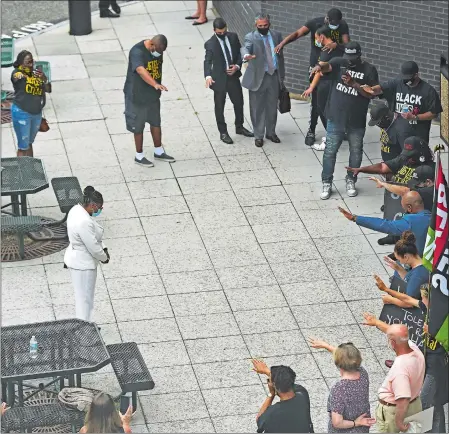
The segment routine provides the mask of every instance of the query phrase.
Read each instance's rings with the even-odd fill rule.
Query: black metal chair
[[[83,194],[77,177],[62,177],[58,178],[53,178],[51,181],[52,186],[56,196],[61,212],[65,214],[65,217],[57,224],[62,224],[67,220],[68,214],[72,207],[82,202]]]
[[[36,216],[1,216],[1,232],[4,233],[16,234],[18,239],[19,253],[21,259],[24,259],[24,235],[32,231],[39,231],[42,227],[41,218]]]
[[[135,342],[124,343],[108,345],[106,346],[110,356],[110,361],[122,391],[122,395],[128,393],[132,393],[132,399],[133,413],[137,408],[137,391],[150,390],[154,388],[155,384],[153,380],[137,345]]]

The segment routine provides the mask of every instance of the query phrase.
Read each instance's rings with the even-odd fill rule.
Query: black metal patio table
[[[41,159],[30,157],[14,157],[10,158],[1,158],[1,196],[11,196],[11,204],[3,205],[2,209],[10,205],[12,205],[14,215],[17,216],[21,215],[26,217],[27,213],[26,195],[30,194],[34,194],[49,187],[49,184],[43,163]]]
[[[96,324],[77,319],[62,320],[3,327],[1,329],[1,372],[2,398],[10,405],[14,405],[15,395],[15,383],[18,383],[18,402],[19,406],[23,405],[24,398],[23,389],[23,381],[32,379],[58,377],[63,387],[64,383],[64,378],[68,377],[70,386],[75,386],[75,375],[77,385],[81,386],[81,374],[96,371],[110,363],[110,357]],[[38,346],[38,353],[36,358],[30,357],[30,339],[35,336]]]

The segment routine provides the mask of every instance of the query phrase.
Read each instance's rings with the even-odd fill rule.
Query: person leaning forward
[[[241,46],[237,34],[227,31],[227,24],[223,18],[216,18],[213,23],[214,34],[205,44],[204,76],[206,81],[206,87],[211,88],[214,92],[215,115],[218,129],[220,134],[220,139],[225,143],[232,144],[233,142],[227,131],[227,127],[224,116],[224,110],[226,99],[226,95],[228,94],[234,107],[236,133],[248,137],[254,137],[253,133],[244,128],[244,100],[240,81],[241,73],[242,59],[240,51]]]
[[[262,147],[264,136],[275,143],[281,143],[275,131],[277,120],[277,106],[280,88],[285,76],[284,58],[282,52],[275,54],[275,48],[282,40],[282,34],[275,30],[270,29],[270,16],[266,14],[259,14],[255,20],[256,30],[247,34],[245,38],[244,45],[241,50],[243,61],[248,61],[248,66],[242,80],[242,87],[249,89],[250,114],[254,132],[256,147]]]

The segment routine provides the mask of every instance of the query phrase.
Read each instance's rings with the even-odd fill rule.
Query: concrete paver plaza
[[[89,36],[75,37],[68,35],[68,23],[17,43],[17,50],[27,48],[40,60],[51,61],[53,90],[44,111],[52,130],[37,137],[34,154],[43,159],[49,178],[76,175],[82,186],[93,185],[106,199],[101,218],[112,262],[99,268],[94,316],[107,343],[137,341],[156,383],[154,391],[140,394],[140,409],[133,421],[135,432],[255,432],[255,416],[265,397],[264,380],[251,371],[250,357],[264,357],[268,364],[289,364],[311,395],[312,415],[316,433],[327,431],[326,401],[329,389],[339,374],[328,353],[311,349],[305,340],[310,336],[322,338],[333,344],[351,341],[362,350],[363,362],[370,375],[373,409],[378,387],[385,373],[384,359],[391,356],[382,333],[360,325],[364,310],[378,315],[383,305],[372,277],[374,273],[389,278],[381,257],[392,248],[377,245],[379,235],[350,223],[339,214],[337,206],[348,207],[353,213],[379,216],[384,193],[363,175],[359,178],[359,197],[347,198],[344,182],[349,147],[346,141],[338,154],[334,194],[328,202],[319,199],[322,154],[305,147],[303,134],[307,131],[309,104],[293,100],[292,113],[279,116],[277,132],[283,143],[266,142],[263,148],[255,148],[253,140],[234,135],[232,104],[228,101],[226,115],[234,145],[221,143],[215,122],[212,91],[205,89],[203,74],[204,43],[212,33],[213,12],[209,10],[209,24],[195,27],[183,18],[195,9],[195,1],[141,1],[123,6],[121,18],[114,20],[92,17],[94,31]],[[172,165],[156,162],[152,169],[135,166],[133,136],[125,130],[123,89],[129,49],[138,41],[158,33],[166,34],[169,44],[163,63],[163,83],[170,90],[162,96],[163,145],[178,161]],[[63,252],[37,260],[2,264],[2,325],[74,317],[74,298],[69,272],[62,267]],[[28,198],[33,214],[61,218],[61,214],[51,188]],[[119,387],[110,367],[85,376],[85,385],[116,393]],[[379,129],[367,127],[363,164],[380,161]],[[2,125],[2,156],[14,156],[16,151],[12,125]],[[148,127],[144,142],[146,155],[152,159],[152,142]],[[432,125],[431,146],[439,142],[439,128]],[[10,89],[9,70],[3,70],[3,84]],[[247,94],[245,90],[245,118],[249,120]]]

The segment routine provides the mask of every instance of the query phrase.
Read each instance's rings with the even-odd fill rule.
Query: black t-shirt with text
[[[395,126],[394,122],[387,128],[385,129],[380,128],[381,134],[380,133],[381,151],[381,156],[383,162],[388,161],[393,159],[399,156],[401,152],[401,147],[398,142],[397,132]]]
[[[136,71],[137,68],[141,66],[145,68],[156,82],[160,84],[162,77],[162,68],[163,56],[157,57],[153,56],[151,52],[147,50],[143,40],[132,47],[129,53],[129,60],[126,80],[124,87],[124,92],[127,98],[131,98],[132,102],[136,104],[143,105],[149,101],[154,101],[160,98],[161,94],[161,91],[155,89],[144,81]]]
[[[19,67],[13,70],[11,75],[11,79],[14,89],[14,104],[24,111],[31,114],[40,114],[44,106],[45,96],[44,83],[42,79],[37,77],[34,77],[31,72],[26,71]],[[21,73],[23,77],[19,79],[16,77]]]
[[[406,158],[399,156],[391,160],[385,162],[394,175],[393,180],[394,182],[406,185],[412,178],[416,168],[424,164],[420,162],[410,162],[408,158]],[[429,162],[424,165],[428,165],[434,169],[435,169],[435,163]]]
[[[320,27],[324,26],[325,22],[325,17],[320,17],[311,19],[304,24],[310,31],[311,45],[310,62],[310,66],[314,66],[317,64],[322,50],[315,45],[315,33]],[[342,20],[337,30],[332,30],[331,39],[338,44],[343,44],[342,36],[345,34],[349,34],[349,29],[346,21]]]
[[[328,62],[333,58],[338,57],[342,57],[343,53],[343,52],[337,49],[338,50],[333,50],[330,52],[324,51],[320,51],[319,55],[318,62]],[[320,79],[320,83],[323,81],[329,81],[333,78],[331,74],[323,74]]]
[[[408,111],[416,115],[422,114],[428,112],[438,114],[443,111],[438,93],[434,88],[425,81],[421,80],[416,87],[410,87],[403,83],[402,79],[394,79],[382,84],[381,85],[383,92],[386,96],[387,101],[395,101],[391,105],[393,110],[397,113],[396,123],[401,137],[405,139],[411,136],[417,136],[428,142],[431,124],[431,121],[425,121],[405,120],[401,115],[404,106],[408,106]],[[403,140],[400,146],[403,147]]]
[[[301,386],[295,385],[296,396],[288,400],[280,401],[275,404],[268,407],[266,411],[257,419],[258,433],[306,433],[313,432],[310,415],[310,400],[307,390]]]
[[[349,125],[353,128],[366,128],[366,119],[369,103],[369,99],[361,95],[352,87],[345,85],[341,78],[342,74],[339,65],[332,65],[332,71],[329,73],[333,81],[331,90],[326,107],[326,118],[339,125]],[[364,61],[352,68],[347,70],[354,80],[361,85],[365,85],[373,86],[378,84],[378,73],[375,67],[366,61]]]

